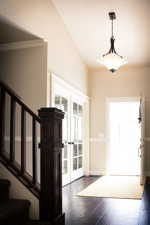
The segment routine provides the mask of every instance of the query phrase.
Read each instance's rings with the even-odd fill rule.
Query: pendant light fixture
[[[115,40],[113,32],[113,22],[116,18],[116,16],[115,12],[109,12],[109,17],[111,21],[111,31],[110,46],[111,46],[109,52],[103,55],[101,61],[101,63],[105,65],[108,69],[109,70],[113,73],[114,72],[121,66],[127,63],[127,62],[122,56],[118,55],[115,49],[114,44]]]

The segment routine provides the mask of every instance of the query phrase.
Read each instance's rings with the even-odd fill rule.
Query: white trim
[[[25,41],[15,42],[4,44],[0,44],[0,51],[5,51],[14,50],[27,48],[36,47],[42,46],[47,42],[44,40],[37,40],[39,39],[35,40],[37,39],[33,40]]]
[[[94,171],[89,171],[89,175],[90,175],[93,176],[91,175],[96,176],[105,176],[106,174],[106,172],[105,171],[93,170]]]
[[[70,91],[78,95],[79,95],[84,98],[85,101],[86,99],[89,100],[89,96],[86,95],[81,91],[67,82],[63,79],[59,77],[59,76],[52,72],[51,73],[50,71],[49,76],[53,77],[51,78],[52,84],[53,87],[53,83],[54,81],[59,83],[60,84],[64,87],[65,87]]]
[[[140,96],[132,96],[130,97],[106,97],[106,101],[107,103],[110,102],[125,102],[123,101],[127,102],[125,101],[129,102],[132,101],[130,102],[134,101],[138,101],[142,98],[144,97]]]
[[[83,123],[85,124],[84,138],[83,143],[85,147],[84,148],[83,170],[85,175],[88,176],[89,174],[89,170],[90,164],[89,160],[90,155],[89,138],[89,111],[90,113],[89,106],[89,97],[83,93],[79,90],[69,84],[61,78],[54,74],[49,72],[48,74],[48,78],[47,80],[49,84],[47,86],[49,90],[47,90],[48,95],[47,96],[47,105],[48,107],[52,106],[53,108],[53,100],[54,98],[53,89],[55,86],[57,84],[61,86],[66,89],[69,93],[72,93],[72,97],[75,95],[79,96],[78,100],[80,101],[78,102],[83,102],[80,104],[83,104],[84,108],[84,114]],[[49,97],[49,101],[48,99]]]

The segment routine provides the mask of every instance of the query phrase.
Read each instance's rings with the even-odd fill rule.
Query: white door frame
[[[143,185],[144,185],[145,181],[145,169],[144,171],[145,167],[145,97],[142,97],[141,100],[141,142],[140,146],[141,154],[141,169],[140,184]]]
[[[110,138],[109,129],[109,103],[112,102],[121,102],[125,101],[129,102],[132,101],[130,102],[139,101],[139,103],[142,98],[142,102],[146,103],[145,102],[145,97],[141,96],[134,96],[132,97],[107,97],[106,100],[106,138],[107,136],[106,141],[107,139],[106,144],[106,158],[108,158],[109,150],[109,136]],[[144,159],[144,147],[142,144],[143,149],[141,150],[143,150],[143,154],[141,158],[141,170],[140,179],[140,183],[143,184],[143,182],[145,174],[144,168],[145,164]],[[144,142],[145,138],[144,137],[145,133],[144,131],[145,127],[143,122],[142,126],[143,126],[143,130],[141,140],[142,141]],[[145,121],[145,115],[142,116],[144,117],[143,121],[144,123]],[[145,108],[145,104],[144,103],[144,107],[143,109]],[[143,113],[145,113],[144,111]]]
[[[89,144],[89,97],[71,85],[55,74],[49,72],[47,76],[47,107],[54,107],[53,98],[54,100],[54,84],[56,83],[67,89],[74,94],[80,97],[84,103],[83,108],[83,128],[84,126],[83,135],[83,147],[84,145],[83,152],[83,168],[84,174],[85,176],[89,176],[90,172],[90,166],[89,157],[90,153]]]

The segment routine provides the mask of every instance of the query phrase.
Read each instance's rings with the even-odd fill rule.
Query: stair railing
[[[64,118],[64,114],[61,110],[54,108],[40,108],[38,116],[26,105],[23,102],[19,96],[3,82],[0,82],[0,161],[35,195],[39,198],[39,214],[41,220],[48,221],[55,225],[65,225],[65,216],[62,212],[62,149],[63,146],[62,141],[62,119]],[[32,164],[32,171],[30,174],[27,170],[27,163],[29,163],[27,159],[27,119],[28,114],[31,118],[30,125],[32,131],[31,146],[32,156],[30,160],[30,164]],[[16,117],[16,109],[18,105],[20,108],[20,121],[19,120],[20,127],[20,158],[19,163],[16,159],[16,122],[18,122],[19,118]],[[9,112],[6,113],[6,108],[10,108]],[[10,143],[6,145],[6,140]],[[9,102],[6,101],[9,97]],[[38,133],[38,126],[40,130]],[[7,129],[7,135],[5,134]]]

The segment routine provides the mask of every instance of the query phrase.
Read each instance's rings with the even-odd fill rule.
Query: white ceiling
[[[117,18],[114,23],[114,33],[116,40],[115,44],[117,53],[127,58],[128,62],[128,65],[150,65],[150,0],[52,0],[58,12],[62,18],[68,30],[79,51],[81,56],[89,68],[97,68],[101,65],[97,62],[98,57],[105,53],[109,50],[110,28],[110,21],[108,15],[108,11],[115,11]]]

